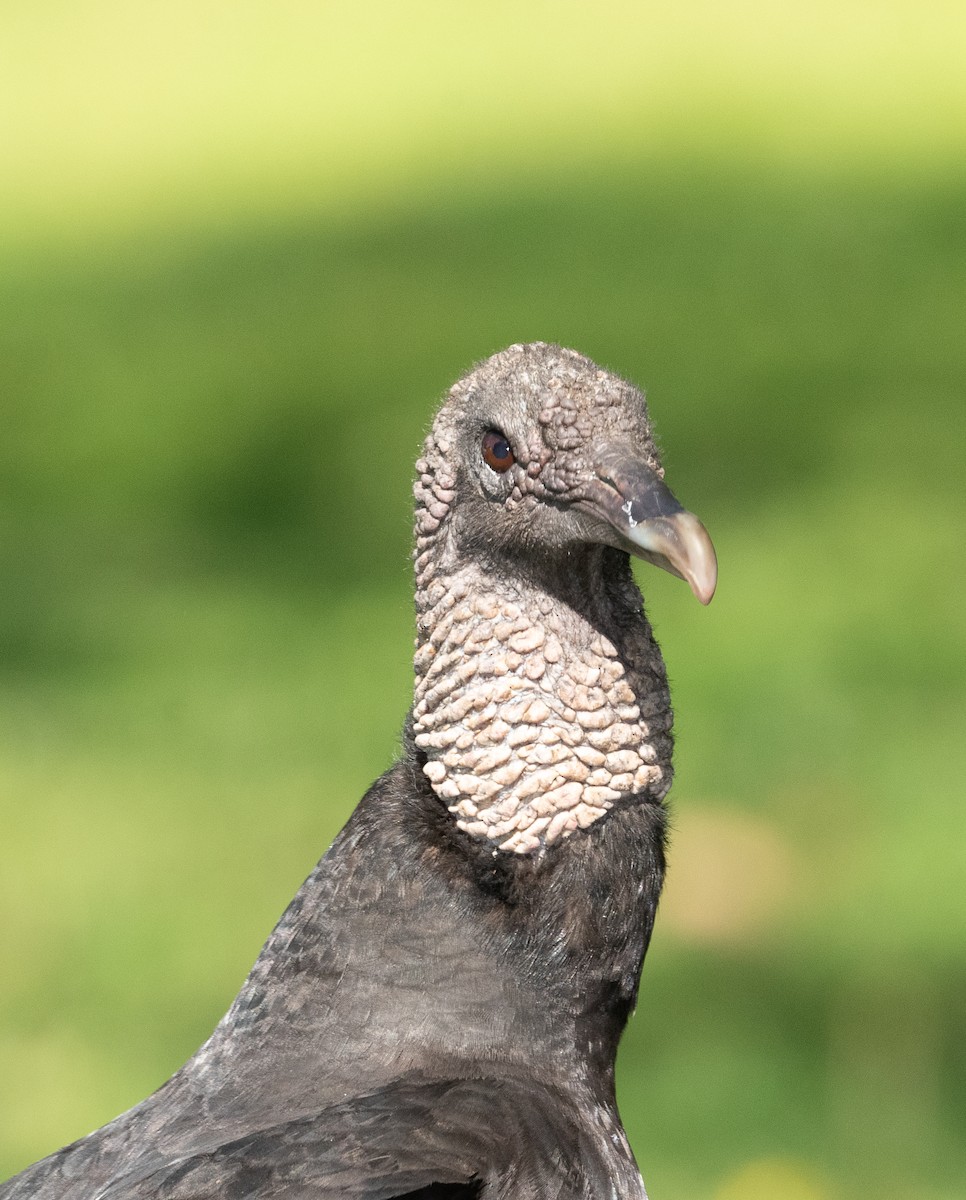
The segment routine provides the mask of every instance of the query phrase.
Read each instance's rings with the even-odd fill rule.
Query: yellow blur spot
[[[803,1164],[783,1159],[761,1159],[747,1164],[723,1183],[714,1194],[714,1200],[830,1200],[831,1194],[811,1169]]]
[[[801,878],[790,843],[773,824],[741,812],[681,805],[674,813],[671,835],[667,884],[661,902],[661,929],[685,941],[709,944],[747,941],[780,922],[794,898]]]

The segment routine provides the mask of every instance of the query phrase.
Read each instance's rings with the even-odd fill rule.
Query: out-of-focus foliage
[[[331,35],[353,64],[309,87],[310,52],[294,33],[314,6],[285,5],[272,21],[241,5],[235,42],[215,43],[228,9],[202,4],[194,44],[179,5],[156,52],[183,69],[170,80],[135,70],[154,30],[147,6],[99,3],[74,33],[87,90],[68,105],[66,7],[47,3],[48,29],[22,15],[10,35],[51,54],[63,106],[26,115],[7,159],[17,183],[0,303],[0,1177],[134,1104],[188,1057],[223,1012],[276,917],[369,782],[391,759],[410,691],[409,486],[413,461],[436,398],[471,362],[514,340],[556,339],[647,385],[674,490],[707,521],[718,545],[722,584],[707,612],[675,581],[643,568],[639,576],[671,669],[679,731],[671,878],[621,1065],[621,1104],[652,1195],[661,1200],[837,1200],[871,1195],[931,1200],[961,1195],[966,1169],[966,812],[966,617],[963,602],[966,173],[955,164],[963,81],[944,75],[955,14],[925,29],[899,5],[802,9],[769,26],[770,5],[744,5],[725,30],[709,5],[685,6],[635,25],[630,6],[608,5],[591,25],[579,6],[521,5],[460,32],[421,7],[403,30],[380,3]]]

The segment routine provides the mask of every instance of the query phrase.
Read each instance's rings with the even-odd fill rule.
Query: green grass
[[[954,1196],[966,1168],[966,904],[964,563],[965,179],[751,173],[653,156],[605,178],[533,183],[334,219],[257,223],[202,239],[172,232],[9,270],[0,286],[0,572],[0,963],[0,1176],[106,1120],[156,1086],[196,1048],[226,1007],[275,919],[366,786],[391,760],[410,689],[409,486],[413,459],[437,397],[471,362],[512,341],[546,338],[572,345],[648,387],[673,489],[706,520],[719,548],[720,594],[703,612],[680,583],[644,569],[639,576],[670,666],[679,730],[672,881],[620,1067],[623,1109],[652,1194],[662,1200]]]

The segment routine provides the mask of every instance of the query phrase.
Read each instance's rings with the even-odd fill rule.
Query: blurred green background
[[[41,0],[0,10],[0,973],[0,1178],[119,1113],[158,1085],[197,1047],[226,1008],[272,924],[369,782],[391,762],[411,688],[410,476],[435,400],[470,363],[515,340],[559,340],[647,386],[673,489],[712,529],[721,562],[720,592],[707,612],[672,578],[639,572],[674,684],[679,742],[671,878],[620,1067],[622,1109],[653,1200],[953,1200],[966,1182],[966,619],[963,602],[966,434],[966,8],[946,2],[683,3],[319,3],[206,0]]]

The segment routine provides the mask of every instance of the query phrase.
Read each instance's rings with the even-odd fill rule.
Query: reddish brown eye
[[[484,434],[481,445],[483,461],[493,470],[498,473],[504,473],[515,463],[515,457],[507,440],[502,434],[494,430],[490,430]]]

